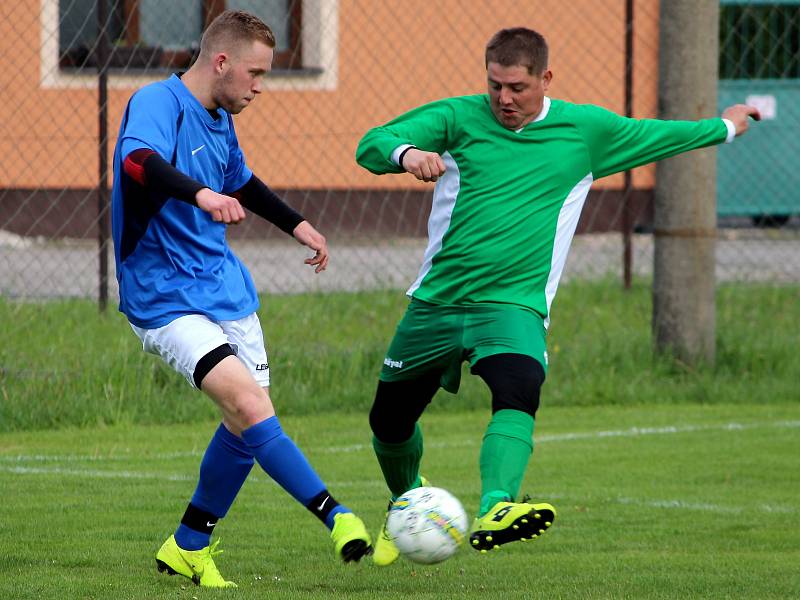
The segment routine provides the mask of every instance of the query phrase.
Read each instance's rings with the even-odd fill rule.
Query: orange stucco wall
[[[339,7],[338,84],[333,91],[268,91],[237,118],[237,131],[251,167],[276,188],[336,188],[403,187],[420,185],[407,176],[374,177],[357,166],[352,158],[359,138],[367,129],[421,103],[446,96],[483,92],[485,88],[484,45],[492,33],[502,27],[524,24],[540,31],[549,39],[554,80],[549,95],[578,102],[598,103],[621,113],[624,109],[624,0],[539,0],[535,2],[431,0],[341,0]],[[0,104],[5,112],[0,129],[0,187],[29,188],[92,187],[97,179],[97,89],[43,89],[40,84],[40,49],[43,35],[40,20],[40,2],[4,3],[0,15],[0,51],[10,67],[0,71]],[[653,117],[656,107],[658,1],[636,0],[635,9],[634,116]],[[112,150],[121,113],[133,89],[109,90],[109,126]],[[635,173],[634,184],[642,188],[653,184],[653,168],[644,168]],[[621,187],[621,175],[595,184],[604,187]]]

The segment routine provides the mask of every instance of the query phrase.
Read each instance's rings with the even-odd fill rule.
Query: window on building
[[[141,69],[146,68],[185,69],[192,63],[199,49],[199,40],[204,27],[225,9],[245,10],[258,16],[271,27],[276,36],[277,43],[272,67],[280,69],[296,69],[302,66],[300,38],[301,22],[301,0],[174,0],[168,3],[161,0],[105,0],[109,16],[107,30],[110,46],[109,67],[117,69]],[[98,37],[97,0],[59,0],[59,63],[62,68],[97,67]]]
[[[720,79],[777,79],[800,78],[800,2],[749,3],[735,3],[728,0],[720,7],[720,56],[719,65]]]

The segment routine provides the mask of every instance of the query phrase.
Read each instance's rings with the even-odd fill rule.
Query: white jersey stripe
[[[450,153],[446,151],[442,156],[446,169],[443,176],[437,181],[434,191],[431,212],[428,222],[428,244],[424,254],[423,262],[416,280],[406,292],[409,297],[417,290],[425,277],[431,269],[433,257],[438,253],[442,246],[443,237],[449,228],[452,214],[460,188],[460,172],[458,166]]]
[[[593,174],[589,173],[571,190],[564,202],[558,216],[550,270],[545,290],[547,315],[543,325],[548,328],[550,319],[550,307],[555,296],[560,279],[562,275],[568,253],[586,197],[593,181]]]

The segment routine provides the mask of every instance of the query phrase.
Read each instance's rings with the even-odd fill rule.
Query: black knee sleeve
[[[399,443],[404,442],[412,436],[415,424],[435,394],[439,386],[440,373],[431,373],[417,379],[391,382],[379,381],[374,402],[369,414],[369,422],[373,433],[378,440],[387,443]]]
[[[236,356],[230,344],[226,343],[210,351],[199,360],[194,369],[193,377],[196,387],[200,389],[203,380],[210,371],[220,362],[225,358],[229,356]]]
[[[544,382],[545,374],[542,365],[532,357],[519,354],[506,353],[489,356],[478,361],[472,369],[473,373],[478,375],[487,383],[492,395],[492,413],[505,409],[512,409],[527,413],[534,417],[539,405],[541,387]]]

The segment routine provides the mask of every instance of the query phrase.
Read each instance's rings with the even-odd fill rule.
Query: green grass
[[[620,407],[543,407],[537,422],[537,447],[523,489],[552,502],[560,513],[552,529],[538,541],[509,545],[485,556],[466,548],[442,565],[422,568],[403,561],[382,570],[370,564],[342,565],[335,559],[325,528],[256,468],[227,517],[216,530],[226,551],[217,561],[224,575],[240,583],[236,591],[207,591],[155,572],[154,553],[178,521],[193,490],[201,454],[215,426],[212,421],[171,427],[130,425],[73,430],[0,434],[0,489],[4,490],[0,519],[0,598],[30,599],[357,598],[631,598],[722,598],[783,599],[800,597],[797,567],[800,562],[800,481],[797,476],[799,404],[775,402],[768,405],[740,402],[734,404]],[[373,533],[379,528],[387,494],[371,451],[365,415],[326,414],[284,418],[284,424],[337,496],[360,513]],[[470,513],[476,509],[479,486],[476,457],[489,410],[429,413],[422,418],[426,439],[423,473],[461,498]]]
[[[740,402],[766,403],[798,399],[797,382],[800,365],[796,334],[800,316],[800,287],[722,286],[718,293],[718,358],[716,366],[690,369],[653,356],[650,331],[651,301],[649,284],[640,281],[627,293],[614,282],[568,284],[562,287],[553,308],[553,321],[548,341],[551,367],[542,398],[546,406],[565,406]],[[120,424],[186,423],[214,418],[216,409],[157,358],[144,353],[123,317],[113,309],[101,316],[91,301],[19,303],[0,299],[0,322],[5,333],[0,353],[0,431]],[[331,410],[364,413],[370,406],[384,352],[407,302],[399,290],[373,293],[281,296],[267,297],[260,313],[270,356],[273,398],[281,414],[299,415]],[[440,392],[431,411],[486,407],[486,392],[482,381],[465,376],[459,397]]]

